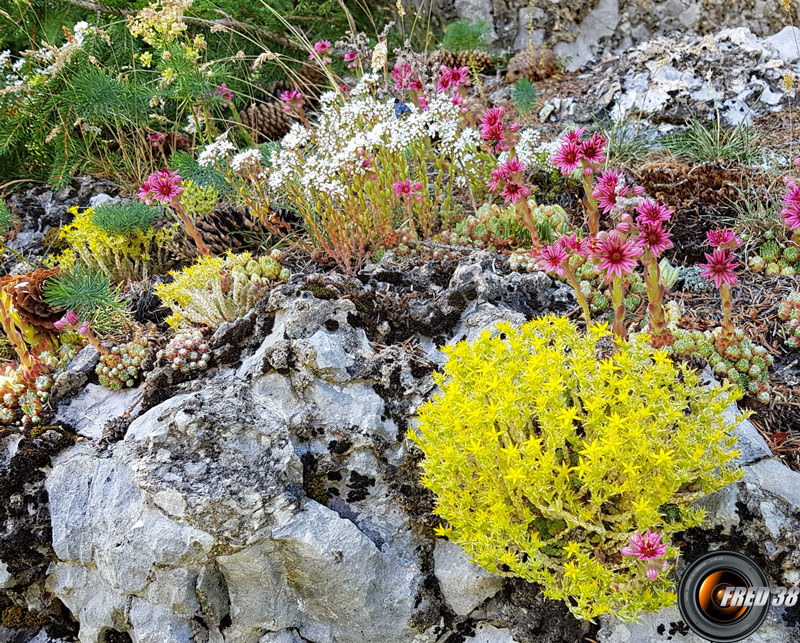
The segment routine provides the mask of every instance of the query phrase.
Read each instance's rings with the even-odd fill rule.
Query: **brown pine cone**
[[[219,206],[211,212],[204,215],[197,219],[196,226],[201,237],[213,254],[222,254],[229,250],[240,252],[258,245],[268,234],[262,224],[244,208],[229,206]],[[175,250],[176,255],[181,259],[189,260],[197,256],[197,250],[193,241],[188,236],[182,238]]]
[[[478,72],[494,68],[494,57],[486,52],[479,50],[475,50],[459,51],[455,52],[447,50],[442,50],[440,56],[440,64],[450,67],[468,67]]]
[[[283,106],[278,100],[274,102],[253,104],[241,111],[239,115],[242,123],[249,131],[256,142],[279,140],[289,132],[290,124]]]
[[[549,49],[533,49],[519,52],[510,59],[506,76],[506,83],[514,84],[523,77],[532,82],[539,81],[556,74],[558,61],[555,52]]]
[[[8,275],[0,278],[0,288],[10,295],[13,304],[23,321],[30,323],[35,328],[40,331],[50,331],[55,329],[54,325],[65,313],[52,307],[44,301],[43,294],[44,282],[50,277],[60,274],[60,268],[48,269],[40,268],[23,275]]]

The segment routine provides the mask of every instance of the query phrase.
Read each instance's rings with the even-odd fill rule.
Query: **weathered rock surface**
[[[438,13],[444,21],[462,18],[472,21],[484,20],[489,27],[488,40],[497,49],[517,51],[531,44],[536,48],[546,44],[554,48],[558,55],[569,59],[569,69],[575,69],[593,58],[597,60],[613,55],[656,36],[676,31],[704,34],[726,28],[745,27],[758,36],[768,36],[799,20],[795,5],[788,14],[777,4],[763,0],[736,0],[729,2],[722,0],[666,0],[644,3],[633,0],[588,0],[567,5],[554,3],[548,0],[437,0]]]
[[[61,602],[80,626],[80,643],[423,643],[465,641],[485,643],[570,643],[584,640],[647,642],[682,636],[685,627],[670,609],[631,625],[605,619],[600,632],[570,616],[564,604],[544,599],[537,587],[516,579],[499,579],[472,564],[455,544],[433,537],[433,498],[416,483],[416,452],[404,438],[411,416],[434,389],[433,374],[443,343],[471,337],[502,319],[516,321],[573,304],[567,291],[542,274],[504,276],[493,271],[491,256],[479,253],[445,271],[432,264],[398,272],[389,261],[369,267],[359,278],[296,279],[276,288],[246,319],[220,331],[213,348],[226,358],[199,379],[158,386],[165,372],[154,371],[143,388],[142,403],[99,404],[109,393],[90,386],[61,404],[58,415],[84,436],[40,472],[38,494],[25,510],[38,516],[40,548],[53,546],[29,569],[0,549],[0,596],[32,608]],[[756,557],[775,583],[800,583],[798,476],[770,456],[755,428],[730,409],[730,420],[740,438],[745,479],[704,501],[711,517],[709,528],[685,533],[687,562],[711,548],[731,547]],[[793,642],[796,613],[775,613],[758,640]],[[130,408],[135,419],[123,428],[125,439],[99,439],[105,425]],[[10,431],[0,449],[0,464],[12,463],[26,443]],[[402,315],[380,308],[381,324],[369,323],[378,301],[400,301]],[[427,353],[377,342],[419,340]],[[40,526],[49,514],[53,534]],[[46,584],[40,580],[50,559]],[[16,513],[5,524],[20,524]]]
[[[718,113],[725,125],[752,124],[754,116],[784,109],[795,95],[794,88],[788,94],[783,77],[800,73],[800,55],[793,39],[799,30],[782,30],[767,38],[758,37],[744,26],[703,35],[669,33],[643,41],[611,58],[601,59],[574,80],[583,90],[547,99],[540,109],[540,116],[552,120],[591,122],[593,118],[610,118],[616,120],[629,117],[660,125],[678,125],[690,118],[715,119]]]

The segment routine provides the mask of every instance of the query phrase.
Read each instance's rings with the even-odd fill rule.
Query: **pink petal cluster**
[[[739,264],[734,261],[732,250],[727,248],[715,248],[712,254],[704,253],[708,263],[704,264],[698,264],[704,269],[699,275],[706,277],[709,282],[714,284],[718,290],[723,283],[729,286],[737,284],[737,278],[734,271]]]
[[[501,192],[506,204],[511,203],[515,205],[520,198],[526,199],[531,193],[531,190],[527,186],[522,183],[522,173],[525,167],[518,157],[513,157],[500,164],[496,169],[492,171],[492,178],[487,184],[488,189],[494,193]]]
[[[564,274],[563,264],[568,257],[568,253],[560,243],[555,244],[546,246],[541,251],[538,258],[538,264],[540,269],[549,272],[555,272],[558,274]]]
[[[66,328],[71,327],[78,325],[80,321],[77,315],[72,311],[68,311],[63,317],[54,323],[55,328],[60,331]]]
[[[732,249],[742,246],[742,241],[735,235],[734,231],[724,228],[718,227],[707,232],[707,244],[715,248]]]
[[[793,230],[800,228],[800,188],[794,180],[787,181],[786,191],[782,199],[783,207],[780,214],[784,219],[786,224]]]
[[[395,64],[391,74],[393,80],[397,91],[421,91],[423,86],[419,78],[412,68],[408,61],[400,61]]]
[[[631,187],[626,185],[624,177],[620,170],[614,168],[603,172],[595,182],[592,195],[597,201],[600,208],[606,214],[612,211],[620,197],[626,197],[629,193],[633,196],[639,196],[644,192],[644,188],[640,186],[635,186]]]
[[[298,111],[302,108],[303,102],[303,95],[300,91],[293,89],[281,93],[279,97],[283,105],[284,111]]]
[[[644,199],[639,203],[635,209],[638,215],[636,220],[639,225],[647,223],[657,224],[663,222],[669,221],[674,211],[664,204],[662,204],[655,200],[649,199]]]
[[[309,53],[308,60],[314,60],[316,55],[321,61],[322,65],[328,65],[331,61],[330,55],[331,49],[331,43],[327,40],[320,40],[315,43],[313,47],[314,53]]]
[[[636,267],[638,258],[643,254],[643,250],[636,241],[629,239],[625,240],[616,229],[606,233],[602,233],[593,241],[591,250],[593,259],[597,265],[598,270],[605,273],[606,282],[611,282],[615,276],[620,278],[625,274],[630,274]]]
[[[139,199],[150,205],[158,203],[162,205],[168,205],[183,193],[182,182],[182,178],[177,172],[164,169],[150,175],[140,188],[138,193]]]
[[[215,89],[214,96],[222,100],[222,102],[226,104],[230,104],[233,100],[233,92],[230,90],[225,82],[223,82]]]
[[[73,329],[82,335],[88,335],[90,329],[90,325],[88,321],[81,322],[76,313],[72,311],[68,311],[62,318],[54,323],[56,330],[61,331],[68,329]]]
[[[343,58],[344,62],[348,63],[347,66],[349,68],[354,68],[358,66],[359,62],[359,57],[357,52],[353,51],[348,51],[344,53]]]
[[[639,243],[644,249],[649,250],[656,258],[665,250],[673,247],[673,243],[670,240],[671,234],[664,229],[662,221],[655,223],[645,221],[639,224]]]
[[[588,238],[581,239],[576,234],[570,235],[564,235],[556,242],[568,252],[585,258],[589,256],[590,252],[590,243]]]
[[[417,182],[411,183],[410,179],[406,179],[405,181],[394,182],[393,187],[395,194],[398,198],[403,198],[407,201],[413,199],[420,203],[422,199],[420,194],[422,187],[422,182]]]
[[[661,542],[661,535],[656,532],[651,532],[648,530],[643,534],[635,533],[630,536],[629,540],[629,544],[621,549],[622,556],[633,557],[643,561],[648,561],[646,565],[646,576],[652,581],[656,579],[660,571],[664,571],[669,568],[669,563],[665,560],[657,560],[662,558],[666,555],[667,549],[667,545]]]
[[[508,133],[515,133],[519,127],[517,123],[506,124],[504,119],[505,115],[505,108],[502,106],[494,108],[489,108],[484,114],[480,122],[480,131],[481,137],[495,153],[509,150],[512,143],[508,136]]]
[[[148,134],[146,138],[149,142],[150,140],[153,147],[158,147],[161,142],[166,138],[166,134],[162,133],[155,133],[153,134]]]
[[[585,171],[591,173],[595,165],[605,162],[606,158],[604,153],[606,142],[605,138],[599,133],[595,133],[585,141],[581,140],[585,128],[578,128],[566,133],[562,138],[562,144],[551,159],[551,163],[559,169],[564,176],[568,176],[582,164]]]
[[[466,86],[470,85],[469,72],[469,68],[465,66],[460,68],[454,67],[451,68],[441,64],[440,69],[440,74],[437,89],[438,92],[445,92],[449,90],[457,90],[462,84]]]

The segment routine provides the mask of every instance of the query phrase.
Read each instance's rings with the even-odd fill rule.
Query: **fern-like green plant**
[[[201,186],[209,186],[214,188],[221,194],[228,193],[231,189],[230,185],[223,174],[213,167],[208,167],[200,165],[192,155],[182,150],[178,150],[171,155],[169,161],[170,168],[174,170],[182,177],[184,181],[191,181],[195,184]]]
[[[462,19],[456,22],[451,23],[446,27],[442,42],[443,48],[450,51],[465,51],[479,49],[486,45],[486,35],[489,31],[490,27],[485,21],[472,22]]]
[[[75,266],[49,278],[43,285],[43,297],[48,304],[55,308],[72,311],[81,319],[90,321],[92,328],[101,334],[116,333],[129,319],[127,306],[118,287],[112,287],[109,278],[98,270],[76,264]]]
[[[516,111],[523,116],[529,115],[534,109],[536,105],[536,88],[528,79],[522,78],[515,83],[513,91],[513,99]]]
[[[147,205],[137,201],[128,202],[105,203],[93,209],[91,217],[92,224],[107,234],[116,235],[127,235],[140,231],[145,232],[153,226],[161,214],[161,208]]]

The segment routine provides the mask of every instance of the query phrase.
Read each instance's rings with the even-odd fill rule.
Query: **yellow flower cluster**
[[[52,265],[57,265],[66,271],[78,264],[96,268],[108,276],[111,281],[119,283],[132,279],[139,279],[151,273],[163,272],[171,265],[170,246],[178,231],[178,223],[159,229],[153,227],[124,234],[110,234],[95,226],[92,219],[92,207],[80,212],[76,206],[69,210],[74,216],[73,221],[62,229],[58,239],[65,242],[68,248],[48,262]]]
[[[176,328],[198,325],[215,328],[224,321],[231,322],[248,311],[266,292],[272,282],[288,278],[288,270],[282,269],[278,263],[269,257],[253,258],[249,253],[235,254],[230,252],[224,256],[203,256],[195,263],[179,271],[169,272],[174,278],[173,283],[156,285],[156,293],[172,313],[166,320],[169,325]]]
[[[422,483],[437,495],[437,513],[448,523],[437,531],[462,546],[475,562],[493,573],[516,576],[541,584],[547,597],[565,600],[576,617],[590,619],[610,611],[625,620],[633,620],[641,610],[654,611],[676,600],[669,574],[659,574],[654,582],[646,579],[641,562],[620,555],[631,534],[650,530],[659,532],[668,544],[673,533],[700,524],[705,514],[691,502],[736,480],[741,472],[727,464],[736,456],[734,438],[722,419],[724,409],[740,395],[726,384],[719,390],[703,386],[694,370],[673,364],[664,351],[654,350],[642,334],[611,347],[611,338],[605,325],[594,325],[584,337],[570,321],[550,315],[515,328],[508,324],[498,325],[498,333],[484,332],[473,344],[462,342],[446,349],[449,359],[443,374],[436,375],[441,392],[420,409],[418,430],[408,434],[424,451]],[[677,549],[669,546],[666,558],[677,556]]]
[[[128,19],[128,27],[131,34],[135,37],[140,37],[148,44],[155,47],[161,47],[168,43],[172,42],[186,30],[187,26],[183,19],[184,12],[191,6],[193,0],[161,0],[149,4],[134,15]]]

